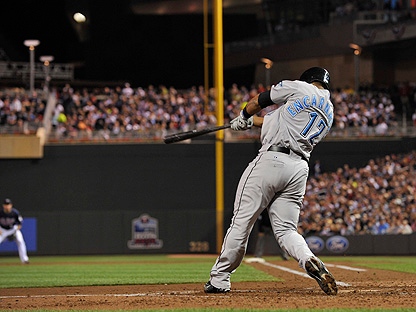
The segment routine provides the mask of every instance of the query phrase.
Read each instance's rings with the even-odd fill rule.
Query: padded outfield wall
[[[189,144],[147,144],[55,145],[45,146],[43,158],[38,160],[18,159],[0,159],[0,197],[10,197],[27,221],[23,233],[27,237],[29,254],[38,255],[155,253],[215,253],[215,143],[211,140],[205,141],[199,140]],[[351,166],[364,166],[369,159],[395,153],[404,153],[416,148],[416,139],[395,139],[380,141],[325,141],[318,146],[311,160],[311,165],[318,158],[328,172],[347,164]],[[247,164],[256,154],[259,147],[258,142],[246,143],[225,143],[224,148],[225,214],[224,219],[224,232],[230,223],[235,190],[240,176]],[[346,254],[382,254],[386,253],[415,254],[416,234],[404,237],[351,237]],[[12,245],[0,244],[0,255],[14,253]],[[254,239],[250,239],[248,252],[252,251]],[[325,248],[320,253],[332,252]]]

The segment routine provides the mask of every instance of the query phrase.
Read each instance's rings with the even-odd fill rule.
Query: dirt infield
[[[204,294],[202,284],[112,286],[78,287],[36,288],[26,288],[0,289],[0,309],[15,310],[19,309],[26,310],[42,309],[59,310],[78,309],[101,310],[129,310],[152,309],[189,308],[218,308],[275,309],[316,308],[416,308],[416,274],[408,274],[382,270],[351,268],[349,264],[332,266],[328,262],[328,267],[339,283],[339,291],[337,296],[328,296],[323,293],[315,281],[305,276],[294,261],[263,263],[253,263],[249,264],[283,280],[282,282],[270,282],[232,283],[232,292],[225,294]]]

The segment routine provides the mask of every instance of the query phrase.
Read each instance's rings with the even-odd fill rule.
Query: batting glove
[[[245,130],[249,129],[253,126],[254,120],[253,116],[247,119],[243,114],[243,111],[241,111],[238,117],[237,117],[230,121],[231,129],[237,131],[241,130]]]

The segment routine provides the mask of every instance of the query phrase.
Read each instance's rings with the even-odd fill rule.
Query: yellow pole
[[[224,103],[223,68],[223,22],[222,17],[223,13],[222,8],[222,0],[214,0],[213,11],[214,9],[214,73],[215,79],[216,101],[216,105],[217,125],[224,125]],[[224,187],[223,164],[223,149],[224,131],[217,131],[216,134],[216,225],[217,231],[216,235],[217,241],[217,252],[220,253],[222,242],[224,235],[223,226],[224,228]]]
[[[204,81],[205,99],[204,97],[205,102],[204,109],[206,115],[207,113],[207,107],[209,98],[208,94],[209,86],[209,56],[208,52],[210,47],[210,45],[208,41],[208,9],[209,11],[208,2],[210,0],[203,0],[203,17],[204,39]]]

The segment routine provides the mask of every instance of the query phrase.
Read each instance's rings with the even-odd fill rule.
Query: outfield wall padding
[[[0,198],[10,197],[23,216],[37,219],[37,250],[31,253],[40,255],[144,253],[216,253],[215,207],[216,203],[215,178],[215,140],[195,140],[192,144],[145,144],[45,145],[43,159],[0,159]],[[325,141],[318,146],[310,162],[312,167],[314,160],[319,159],[326,171],[333,171],[347,163],[351,166],[364,166],[370,158],[382,157],[388,154],[408,152],[416,147],[416,139],[406,138],[380,141]],[[239,178],[246,166],[255,156],[259,147],[259,142],[245,143],[224,143],[224,233],[230,222],[235,192]],[[354,237],[349,252],[356,254],[371,253],[416,254],[414,236]],[[161,248],[131,249],[126,246],[133,236],[132,221],[145,214],[158,221],[157,234],[163,244]]]

